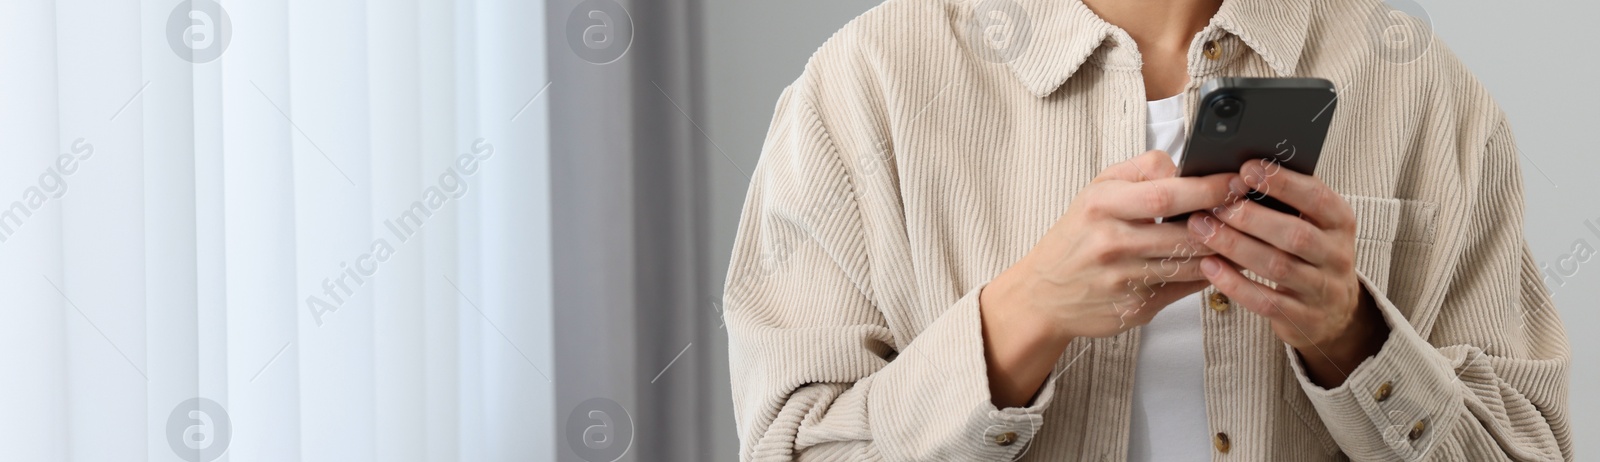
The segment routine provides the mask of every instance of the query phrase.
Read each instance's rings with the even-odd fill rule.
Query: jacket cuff
[[[1022,455],[1043,424],[1043,411],[1049,407],[1061,369],[1058,364],[1028,407],[999,409],[993,404],[988,382],[978,298],[983,286],[979,286],[962,297],[911,342],[876,379],[868,402],[873,438],[886,460],[1014,460]]]
[[[1339,387],[1325,389],[1310,381],[1300,357],[1292,347],[1284,345],[1296,378],[1335,441],[1351,460],[1418,460],[1447,430],[1439,426],[1453,424],[1462,401],[1450,361],[1419,335],[1401,312],[1363,275],[1357,274],[1360,282],[1372,296],[1391,331],[1379,352],[1356,367]]]

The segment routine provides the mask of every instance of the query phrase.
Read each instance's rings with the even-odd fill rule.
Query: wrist
[[[1358,304],[1353,313],[1350,323],[1335,340],[1316,347],[1314,351],[1300,351],[1301,355],[1314,382],[1326,388],[1338,387],[1351,372],[1368,358],[1376,355],[1388,338],[1390,330],[1375,302],[1363,287]]]
[[[986,324],[1002,329],[1006,336],[1031,348],[1046,348],[1053,345],[1060,345],[1064,348],[1075,337],[1063,329],[1059,320],[1049,314],[1048,310],[1038,306],[1028,294],[1030,283],[1025,274],[1018,273],[1014,268],[1004,272],[991,281],[979,295],[980,312]]]
[[[1028,298],[1012,277],[1002,274],[983,288],[979,294],[979,308],[989,386],[993,403],[998,407],[1020,407],[1028,404],[1042,387],[1071,338],[1060,335],[1052,322],[1027,303]]]
[[[1339,349],[1342,357],[1352,368],[1378,352],[1390,333],[1387,323],[1372,297],[1362,287],[1357,306],[1353,315],[1351,324],[1347,329],[1341,340],[1343,344]]]

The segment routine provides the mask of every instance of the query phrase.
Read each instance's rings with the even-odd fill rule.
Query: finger
[[[1318,343],[1308,334],[1315,331],[1318,314],[1296,299],[1246,277],[1233,265],[1219,257],[1208,257],[1203,262],[1203,270],[1208,272],[1208,277],[1216,289],[1247,310],[1270,321],[1277,336],[1285,342],[1298,348],[1305,345],[1314,345]]]
[[[1182,222],[1157,224],[1153,223],[1136,224],[1125,229],[1119,239],[1128,251],[1127,256],[1149,259],[1175,258],[1181,260],[1214,254],[1216,252],[1196,239]]]
[[[1291,297],[1246,277],[1236,268],[1216,255],[1202,259],[1202,268],[1212,285],[1234,302],[1254,313],[1270,320],[1294,323],[1290,319],[1297,317],[1304,307]]]
[[[1198,240],[1232,262],[1245,268],[1264,278],[1298,293],[1311,293],[1322,288],[1325,275],[1315,267],[1293,255],[1271,246],[1251,236],[1225,225],[1207,229],[1208,223],[1217,223],[1203,218],[1215,218],[1205,213],[1200,220],[1190,220],[1190,229]]]
[[[1172,161],[1169,154],[1160,150],[1151,150],[1128,160],[1115,164],[1101,172],[1091,183],[1112,180],[1118,180],[1132,182],[1146,181],[1156,179],[1169,178],[1176,175],[1176,166]]]
[[[1324,230],[1301,218],[1286,214],[1251,201],[1242,201],[1231,212],[1212,215],[1229,227],[1260,240],[1274,247],[1320,267],[1330,264],[1338,246],[1331,235]],[[1204,226],[1202,222],[1196,226]]]
[[[1151,285],[1129,292],[1125,297],[1111,303],[1110,308],[1116,312],[1124,325],[1135,326],[1146,324],[1161,311],[1172,303],[1201,290],[1210,285],[1209,280],[1182,282],[1170,282],[1165,285]]]
[[[1174,257],[1146,260],[1145,272],[1164,284],[1168,284],[1198,281],[1205,281],[1206,277],[1201,270],[1200,263],[1205,256],[1195,256],[1186,258]]]
[[[1354,229],[1354,212],[1344,200],[1320,179],[1284,168],[1280,164],[1267,160],[1246,162],[1240,169],[1240,178],[1245,185],[1263,194],[1273,197],[1300,211],[1303,217],[1326,229]]]
[[[1111,216],[1122,220],[1141,220],[1172,216],[1214,207],[1223,204],[1229,196],[1229,179],[1236,176],[1232,174],[1217,174],[1203,177],[1176,177],[1131,183],[1127,182],[1109,183],[1097,193],[1093,206]]]

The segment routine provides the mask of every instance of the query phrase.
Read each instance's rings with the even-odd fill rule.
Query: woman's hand
[[[1198,178],[1174,178],[1176,168],[1165,152],[1153,151],[1106,170],[1076,196],[1067,211],[1025,257],[995,280],[986,291],[996,301],[1003,299],[1064,337],[1110,337],[1148,322],[1162,307],[1209,285],[1199,268],[1200,257],[1214,253],[1188,233],[1182,223],[1154,223],[1155,218],[1215,207],[1228,200],[1230,174]]]
[[[996,278],[979,294],[991,386],[997,406],[1022,405],[1032,397],[1066,346],[1075,337],[1109,337],[1146,323],[1163,307],[1209,285],[1199,267],[1201,257],[1213,252],[1193,239],[1182,223],[1155,223],[1154,219],[1218,206],[1228,201],[1231,173],[1197,178],[1174,178],[1176,169],[1166,152],[1152,151],[1107,169],[1076,195],[1069,207],[1026,256]]]
[[[1233,188],[1249,187],[1302,211],[1301,217],[1285,214],[1247,200],[1190,217],[1191,236],[1218,253],[1202,259],[1202,269],[1208,280],[1229,298],[1250,311],[1270,320],[1277,337],[1295,348],[1304,359],[1314,383],[1329,388],[1338,386],[1357,365],[1377,352],[1389,332],[1386,323],[1357,278],[1355,268],[1356,217],[1350,206],[1334,191],[1317,178],[1281,168],[1276,162],[1248,162],[1234,180]],[[1272,287],[1244,278],[1241,267],[1277,285]]]

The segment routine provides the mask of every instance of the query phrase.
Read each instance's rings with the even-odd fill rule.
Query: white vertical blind
[[[399,221],[399,227],[430,231],[443,226],[433,224],[445,210],[443,206],[433,213],[430,198],[439,201],[452,197],[431,177],[440,162],[427,162],[421,154],[419,7],[418,0],[388,0],[367,3],[367,56],[371,151],[372,235],[393,237],[385,224]],[[403,241],[395,237],[396,253],[373,278],[373,303],[386,313],[374,317],[373,334],[375,459],[386,461],[422,461],[426,455],[424,382],[423,329],[427,256],[423,238]],[[423,194],[425,187],[441,188],[437,197]],[[404,220],[402,209],[419,217],[415,223]]]
[[[93,5],[86,2],[56,3],[53,22],[55,29],[57,131],[48,134],[59,143],[54,149],[34,152],[48,156],[70,151],[77,138],[94,148],[73,169],[52,165],[67,186],[62,196],[40,208],[59,210],[59,274],[20,276],[22,283],[40,282],[59,299],[59,308],[50,311],[65,316],[67,354],[62,387],[66,392],[66,435],[106,435],[94,445],[67,448],[64,455],[84,459],[110,460],[143,453],[145,434],[124,430],[141,427],[147,400],[146,328],[144,267],[143,191],[140,114],[121,108],[128,96],[142,87],[139,42],[102,40],[96,37],[137,34],[140,28],[139,4]],[[45,227],[27,229],[4,245],[27,246]],[[19,199],[20,188],[0,186],[0,202],[8,204]],[[23,168],[35,177],[45,171],[36,165]],[[0,255],[0,265],[10,259]]]
[[[94,334],[43,278],[49,276],[61,283],[61,257],[60,208],[55,204],[28,212],[12,207],[26,189],[37,185],[38,177],[53,160],[62,144],[58,123],[55,12],[52,4],[44,2],[0,2],[0,49],[0,119],[0,156],[6,168],[0,168],[0,214],[21,214],[25,221],[6,219],[14,215],[0,215],[0,291],[6,295],[6,305],[0,323],[0,371],[0,387],[13,392],[0,393],[0,428],[7,457],[19,460],[61,460],[67,452],[60,443],[67,433],[67,391],[63,386],[67,376],[69,327],[75,338]],[[99,354],[116,354],[103,348]]]
[[[251,30],[251,34],[235,33],[222,59],[224,106],[230,110],[223,117],[223,166],[225,213],[226,282],[229,355],[229,399],[227,408],[237,427],[229,447],[230,460],[240,462],[297,460],[300,450],[300,406],[289,403],[299,403],[301,377],[297,328],[304,302],[297,286],[296,251],[295,176],[292,136],[299,136],[272,104],[285,105],[289,67],[288,10],[285,1],[264,2],[231,2],[226,6],[235,30]],[[150,433],[162,439],[152,443],[151,454],[169,454],[164,427]]]
[[[463,319],[490,319],[476,335],[484,380],[476,382],[482,415],[478,417],[483,441],[475,442],[485,451],[477,460],[555,460],[558,448],[552,369],[554,351],[550,346],[528,348],[536,340],[552,346],[550,195],[549,157],[519,154],[548,151],[548,112],[527,105],[537,95],[536,107],[548,99],[547,78],[543,3],[520,0],[479,0],[475,14],[476,121],[472,130],[495,142],[497,153],[477,175],[482,179],[475,233],[477,274],[460,287],[475,305],[459,309]],[[526,429],[541,431],[530,436]]]
[[[540,91],[547,88],[544,6],[538,2],[432,0],[223,2],[231,34],[220,58],[191,64],[168,43],[175,0],[123,2],[0,1],[0,460],[188,460],[205,451],[174,451],[171,440],[192,424],[209,423],[210,444],[220,444],[221,413],[193,422],[173,410],[192,397],[214,401],[227,411],[227,451],[215,461],[287,461],[552,460],[558,452],[551,347],[548,110]],[[219,26],[221,18],[207,17],[177,28]]]

